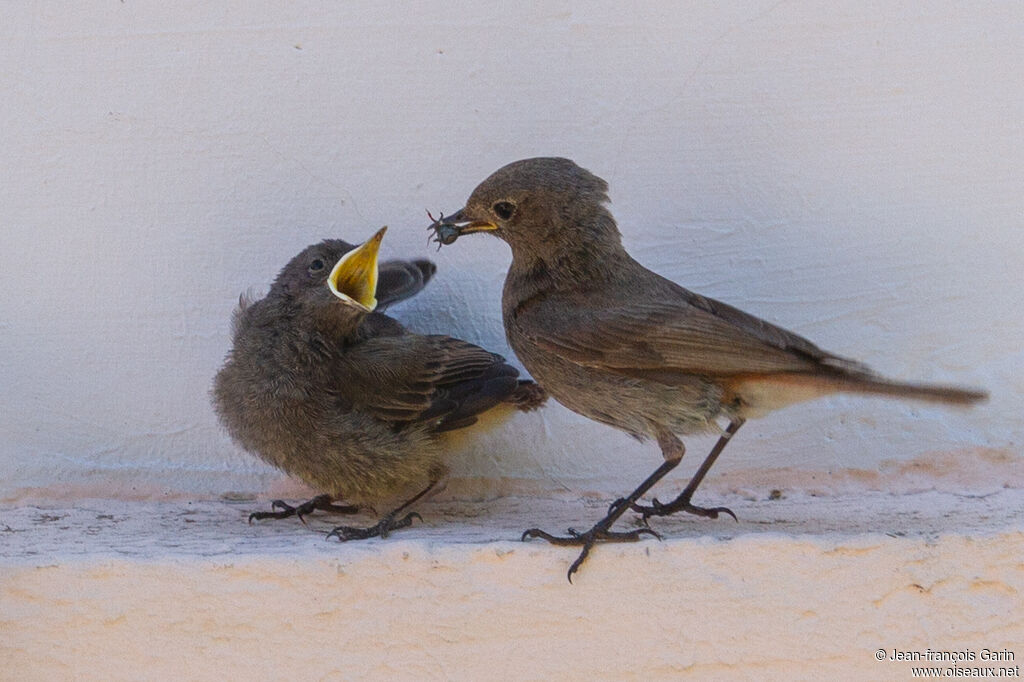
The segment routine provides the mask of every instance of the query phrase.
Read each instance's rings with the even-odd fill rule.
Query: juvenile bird
[[[607,515],[588,531],[560,538],[536,528],[525,531],[523,538],[540,537],[556,544],[582,546],[582,551],[569,570],[569,581],[597,541],[634,541],[651,529],[614,532],[610,527],[630,508],[642,513],[644,520],[681,511],[716,519],[720,513],[734,514],[725,507],[705,508],[691,504],[693,494],[721,452],[746,419],[795,403],[840,391],[966,405],[986,398],[984,392],[950,387],[902,383],[885,379],[858,363],[824,351],[802,337],[725,304],[694,293],[641,266],[622,248],[618,226],[607,208],[607,183],[565,158],[535,158],[514,162],[496,171],[474,190],[463,209],[431,225],[437,241],[448,245],[464,234],[487,231],[510,244],[513,259],[504,284],[502,307],[507,340],[529,372],[550,395],[577,413],[627,432],[638,439],[655,438],[665,461],[627,497],[614,501]],[[678,436],[708,431],[722,435],[684,490],[672,502],[641,505],[636,502],[682,459],[685,449]],[[720,419],[729,422],[723,431],[716,421]]]
[[[392,261],[378,265],[378,252],[386,227],[358,248],[342,240],[328,239],[304,249],[282,269],[264,299],[253,302],[242,300],[234,318],[234,345],[215,379],[211,397],[219,417],[236,443],[268,462],[324,493],[297,507],[275,500],[275,511],[253,513],[252,519],[300,517],[317,509],[345,513],[357,512],[357,504],[374,504],[412,495],[369,528],[337,527],[330,533],[342,540],[381,536],[410,524],[417,514],[399,515],[439,485],[448,471],[444,459],[446,433],[472,426],[482,414],[508,405],[525,411],[541,406],[547,395],[532,381],[518,380],[518,371],[497,355],[469,343],[443,335],[418,335],[374,309],[418,293],[435,270],[430,261]]]

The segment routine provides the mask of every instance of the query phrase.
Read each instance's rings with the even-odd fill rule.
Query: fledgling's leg
[[[680,511],[717,520],[720,513],[726,513],[738,521],[736,515],[726,507],[703,508],[691,504],[692,496],[731,438],[746,421],[739,417],[729,424],[706,458],[681,494],[671,502],[664,504],[654,498],[650,506],[634,504],[630,508],[641,513],[645,522],[652,516],[666,516]]]
[[[416,512],[411,512],[400,518],[397,517],[403,511],[429,494],[433,493],[444,487],[441,479],[435,479],[423,490],[410,499],[382,517],[378,523],[373,526],[365,528],[342,526],[337,526],[326,537],[336,537],[342,542],[353,540],[366,539],[374,537],[386,538],[390,532],[410,526],[415,518],[422,521],[422,517]]]
[[[350,505],[339,505],[333,504],[333,496],[326,494],[321,494],[297,506],[292,506],[281,500],[272,500],[271,508],[280,511],[262,512],[254,512],[249,515],[248,521],[268,519],[281,519],[293,516],[298,516],[299,520],[305,523],[304,516],[316,510],[342,514],[353,514],[359,512],[359,507]]]
[[[582,545],[582,550],[579,556],[570,566],[567,577],[572,583],[572,577],[586,559],[596,542],[627,542],[638,541],[644,533],[661,539],[652,529],[645,528],[624,532],[615,532],[610,530],[611,526],[628,510],[633,507],[637,500],[662,478],[679,464],[685,452],[685,446],[675,435],[663,428],[658,428],[658,441],[665,461],[627,497],[616,500],[610,507],[607,515],[589,530],[581,533],[572,528],[568,529],[569,536],[565,537],[554,536],[538,528],[527,529],[522,536],[522,540],[537,537],[558,545]]]

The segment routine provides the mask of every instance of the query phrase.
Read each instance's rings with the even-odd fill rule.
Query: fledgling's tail
[[[519,410],[526,412],[531,411],[540,407],[546,402],[548,396],[546,391],[532,380],[519,380],[517,387],[510,396],[508,401],[515,405]]]

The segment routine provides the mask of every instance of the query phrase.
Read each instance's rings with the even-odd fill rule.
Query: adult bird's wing
[[[363,342],[345,353],[340,383],[363,387],[358,395],[345,390],[345,400],[382,420],[399,424],[414,422],[433,422],[439,432],[474,424],[477,415],[509,399],[519,389],[518,370],[505,362],[504,358],[467,342],[441,335],[425,336],[406,334],[399,336],[374,338]]]
[[[671,383],[685,375],[725,376],[743,374],[794,372],[812,373],[821,372],[870,376],[869,370],[858,363],[823,351],[806,339],[725,304],[679,288],[661,301],[623,303],[614,300],[605,305],[591,298],[578,301],[548,298],[524,307],[513,320],[519,333],[540,347],[577,364],[603,369],[625,375]]]

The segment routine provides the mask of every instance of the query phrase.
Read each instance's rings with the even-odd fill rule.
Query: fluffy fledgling
[[[528,411],[542,404],[547,396],[534,382],[518,380],[518,371],[500,356],[450,336],[413,334],[392,318],[374,309],[418,293],[435,271],[430,261],[391,261],[378,265],[377,256],[384,229],[358,248],[342,240],[328,239],[304,249],[282,269],[264,299],[243,303],[235,314],[233,347],[215,379],[212,393],[215,409],[233,439],[250,452],[324,493],[297,508],[276,500],[276,512],[257,512],[250,519],[279,518],[319,510],[355,512],[358,505],[377,504],[408,495],[408,500],[368,529],[341,527],[332,532],[341,539],[368,537],[408,525],[415,515],[397,516],[445,479],[445,438],[447,433],[471,427],[481,414],[506,406]]]
[[[582,545],[583,550],[568,572],[570,579],[596,541],[635,540],[649,529],[624,533],[611,531],[612,524],[630,507],[649,517],[682,511],[714,518],[730,509],[695,507],[690,498],[724,447],[746,419],[798,402],[841,391],[965,405],[985,398],[983,391],[895,382],[878,376],[861,364],[824,351],[806,339],[728,305],[696,294],[643,267],[623,249],[617,224],[606,207],[607,183],[565,158],[535,158],[514,162],[493,173],[474,190],[463,209],[432,224],[437,241],[448,245],[467,232],[488,232],[507,242],[514,256],[504,286],[502,305],[507,340],[529,372],[549,394],[574,411],[639,438],[656,438],[665,462],[628,496],[615,502],[606,516],[587,532],[558,538],[538,529],[527,530],[524,537],[542,537],[555,543]],[[673,502],[638,505],[637,500],[681,460],[685,448],[678,436],[703,431],[719,432],[722,436],[682,493]],[[729,422],[723,431],[716,421]]]

